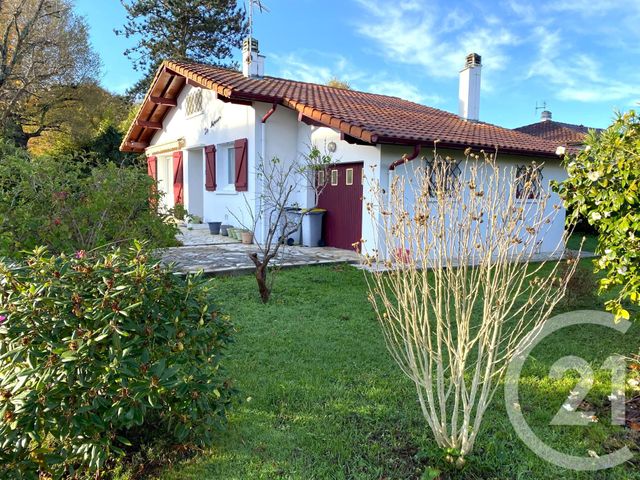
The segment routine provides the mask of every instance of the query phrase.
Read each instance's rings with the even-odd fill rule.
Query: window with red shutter
[[[183,151],[178,151],[173,153],[173,179],[174,201],[175,205],[179,204],[183,204]]]
[[[155,180],[157,180],[157,157],[155,156],[151,156],[147,158],[148,174],[149,176]]]
[[[235,154],[235,161],[236,179],[235,183],[236,191],[248,191],[248,140],[246,139],[239,139],[234,142]]]
[[[205,147],[205,189],[208,191],[216,191],[216,148],[214,144],[209,146]]]
[[[155,181],[157,181],[157,156],[151,156],[147,158],[148,175]],[[156,195],[157,191],[157,184],[153,184],[150,188],[149,204],[154,211],[157,207],[157,199]]]

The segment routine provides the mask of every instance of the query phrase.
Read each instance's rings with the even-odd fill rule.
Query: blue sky
[[[271,12],[256,16],[255,35],[266,58],[265,70],[268,75],[321,83],[334,76],[347,81],[356,89],[398,96],[457,113],[458,74],[467,53],[474,51],[482,55],[483,66],[480,120],[512,128],[537,121],[539,117],[534,108],[545,100],[555,120],[597,127],[608,126],[615,110],[627,110],[638,106],[640,99],[640,69],[638,65],[640,38],[640,0],[623,1],[619,0],[417,0],[263,0]],[[88,19],[93,44],[103,60],[103,85],[111,91],[122,92],[140,77],[122,53],[133,42],[114,35],[113,29],[124,24],[125,12],[119,0],[76,0],[76,10]]]

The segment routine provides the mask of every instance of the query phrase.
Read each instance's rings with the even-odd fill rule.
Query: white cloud
[[[507,48],[519,43],[518,36],[503,24],[497,24],[495,15],[491,15],[490,22],[484,16],[482,23],[476,22],[469,11],[464,12],[453,10],[447,13],[432,2],[419,2],[415,0],[393,4],[372,0],[355,0],[369,14],[367,19],[356,21],[357,32],[374,41],[376,50],[381,52],[388,60],[423,67],[428,75],[438,78],[455,78],[463,65],[465,56],[473,51],[483,55],[483,89],[490,89],[495,72],[505,69],[509,62]]]
[[[636,82],[626,83],[604,73],[601,64],[591,56],[584,53],[572,54],[563,47],[563,39],[559,31],[550,31],[543,27],[539,27],[534,30],[538,40],[538,56],[529,69],[528,77],[541,77],[551,83],[556,89],[556,94],[559,99],[583,102],[622,100],[640,96],[640,88]]]
[[[283,55],[272,53],[268,53],[269,70],[276,72],[274,76],[300,81],[319,84],[325,84],[331,79],[335,77],[343,81],[351,82],[364,76],[364,74],[356,69],[350,68],[349,63],[346,58],[341,55],[335,55],[313,51],[300,50],[296,52],[290,53]],[[307,60],[307,57],[314,57],[313,61]]]
[[[366,91],[379,94],[399,97],[403,99],[418,103],[434,106],[443,103],[444,99],[438,95],[426,94],[421,91],[413,84],[399,80],[381,80],[370,83],[366,89]]]
[[[445,101],[440,96],[423,92],[415,84],[393,77],[386,73],[382,72],[371,74],[356,69],[348,59],[342,56],[316,52],[303,52],[281,55],[270,53],[269,58],[276,69],[277,76],[311,83],[324,84],[330,79],[335,77],[350,84],[353,89],[374,93],[398,97],[418,103],[425,103],[429,105],[437,105]],[[302,58],[310,55],[314,56],[314,61],[309,61]]]

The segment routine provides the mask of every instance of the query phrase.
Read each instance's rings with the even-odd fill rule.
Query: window
[[[349,168],[347,169],[346,170],[346,180],[345,178],[346,185],[353,185],[353,178],[354,170],[353,168]]]
[[[337,186],[339,177],[338,175],[338,171],[337,169],[333,169],[332,171],[331,169],[331,185],[333,186]]]
[[[217,150],[219,159],[216,163],[216,179],[217,187],[216,191],[235,191],[235,150],[233,142],[219,146]]]
[[[186,115],[189,116],[195,115],[203,112],[203,94],[202,89],[196,88],[190,92],[187,96],[185,100],[186,110]]]
[[[231,185],[235,184],[235,148],[230,147],[227,151],[227,184]]]
[[[317,181],[316,186],[319,188],[325,186],[326,180],[326,175],[324,170],[322,170],[317,173]]]
[[[543,177],[542,172],[542,166],[534,164],[517,166],[516,175],[516,199],[539,199],[542,187],[542,181]]]
[[[448,157],[446,158],[437,157],[429,160],[425,160],[425,174],[428,178],[428,191],[430,196],[434,197],[439,190],[446,194],[451,192],[458,184],[458,180],[461,173],[460,162]]]

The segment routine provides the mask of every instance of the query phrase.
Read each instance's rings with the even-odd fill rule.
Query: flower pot
[[[228,230],[230,228],[233,226],[229,225],[224,224],[226,225],[221,225],[220,230],[220,234],[224,236],[228,236],[229,235]]]
[[[208,224],[210,233],[216,235],[220,234],[222,222],[209,222]]]
[[[237,240],[240,240],[240,229],[235,228],[231,228],[230,230],[229,228],[229,236]]]
[[[247,231],[242,231],[241,234],[241,240],[243,244],[252,244],[253,242],[253,232]]]

